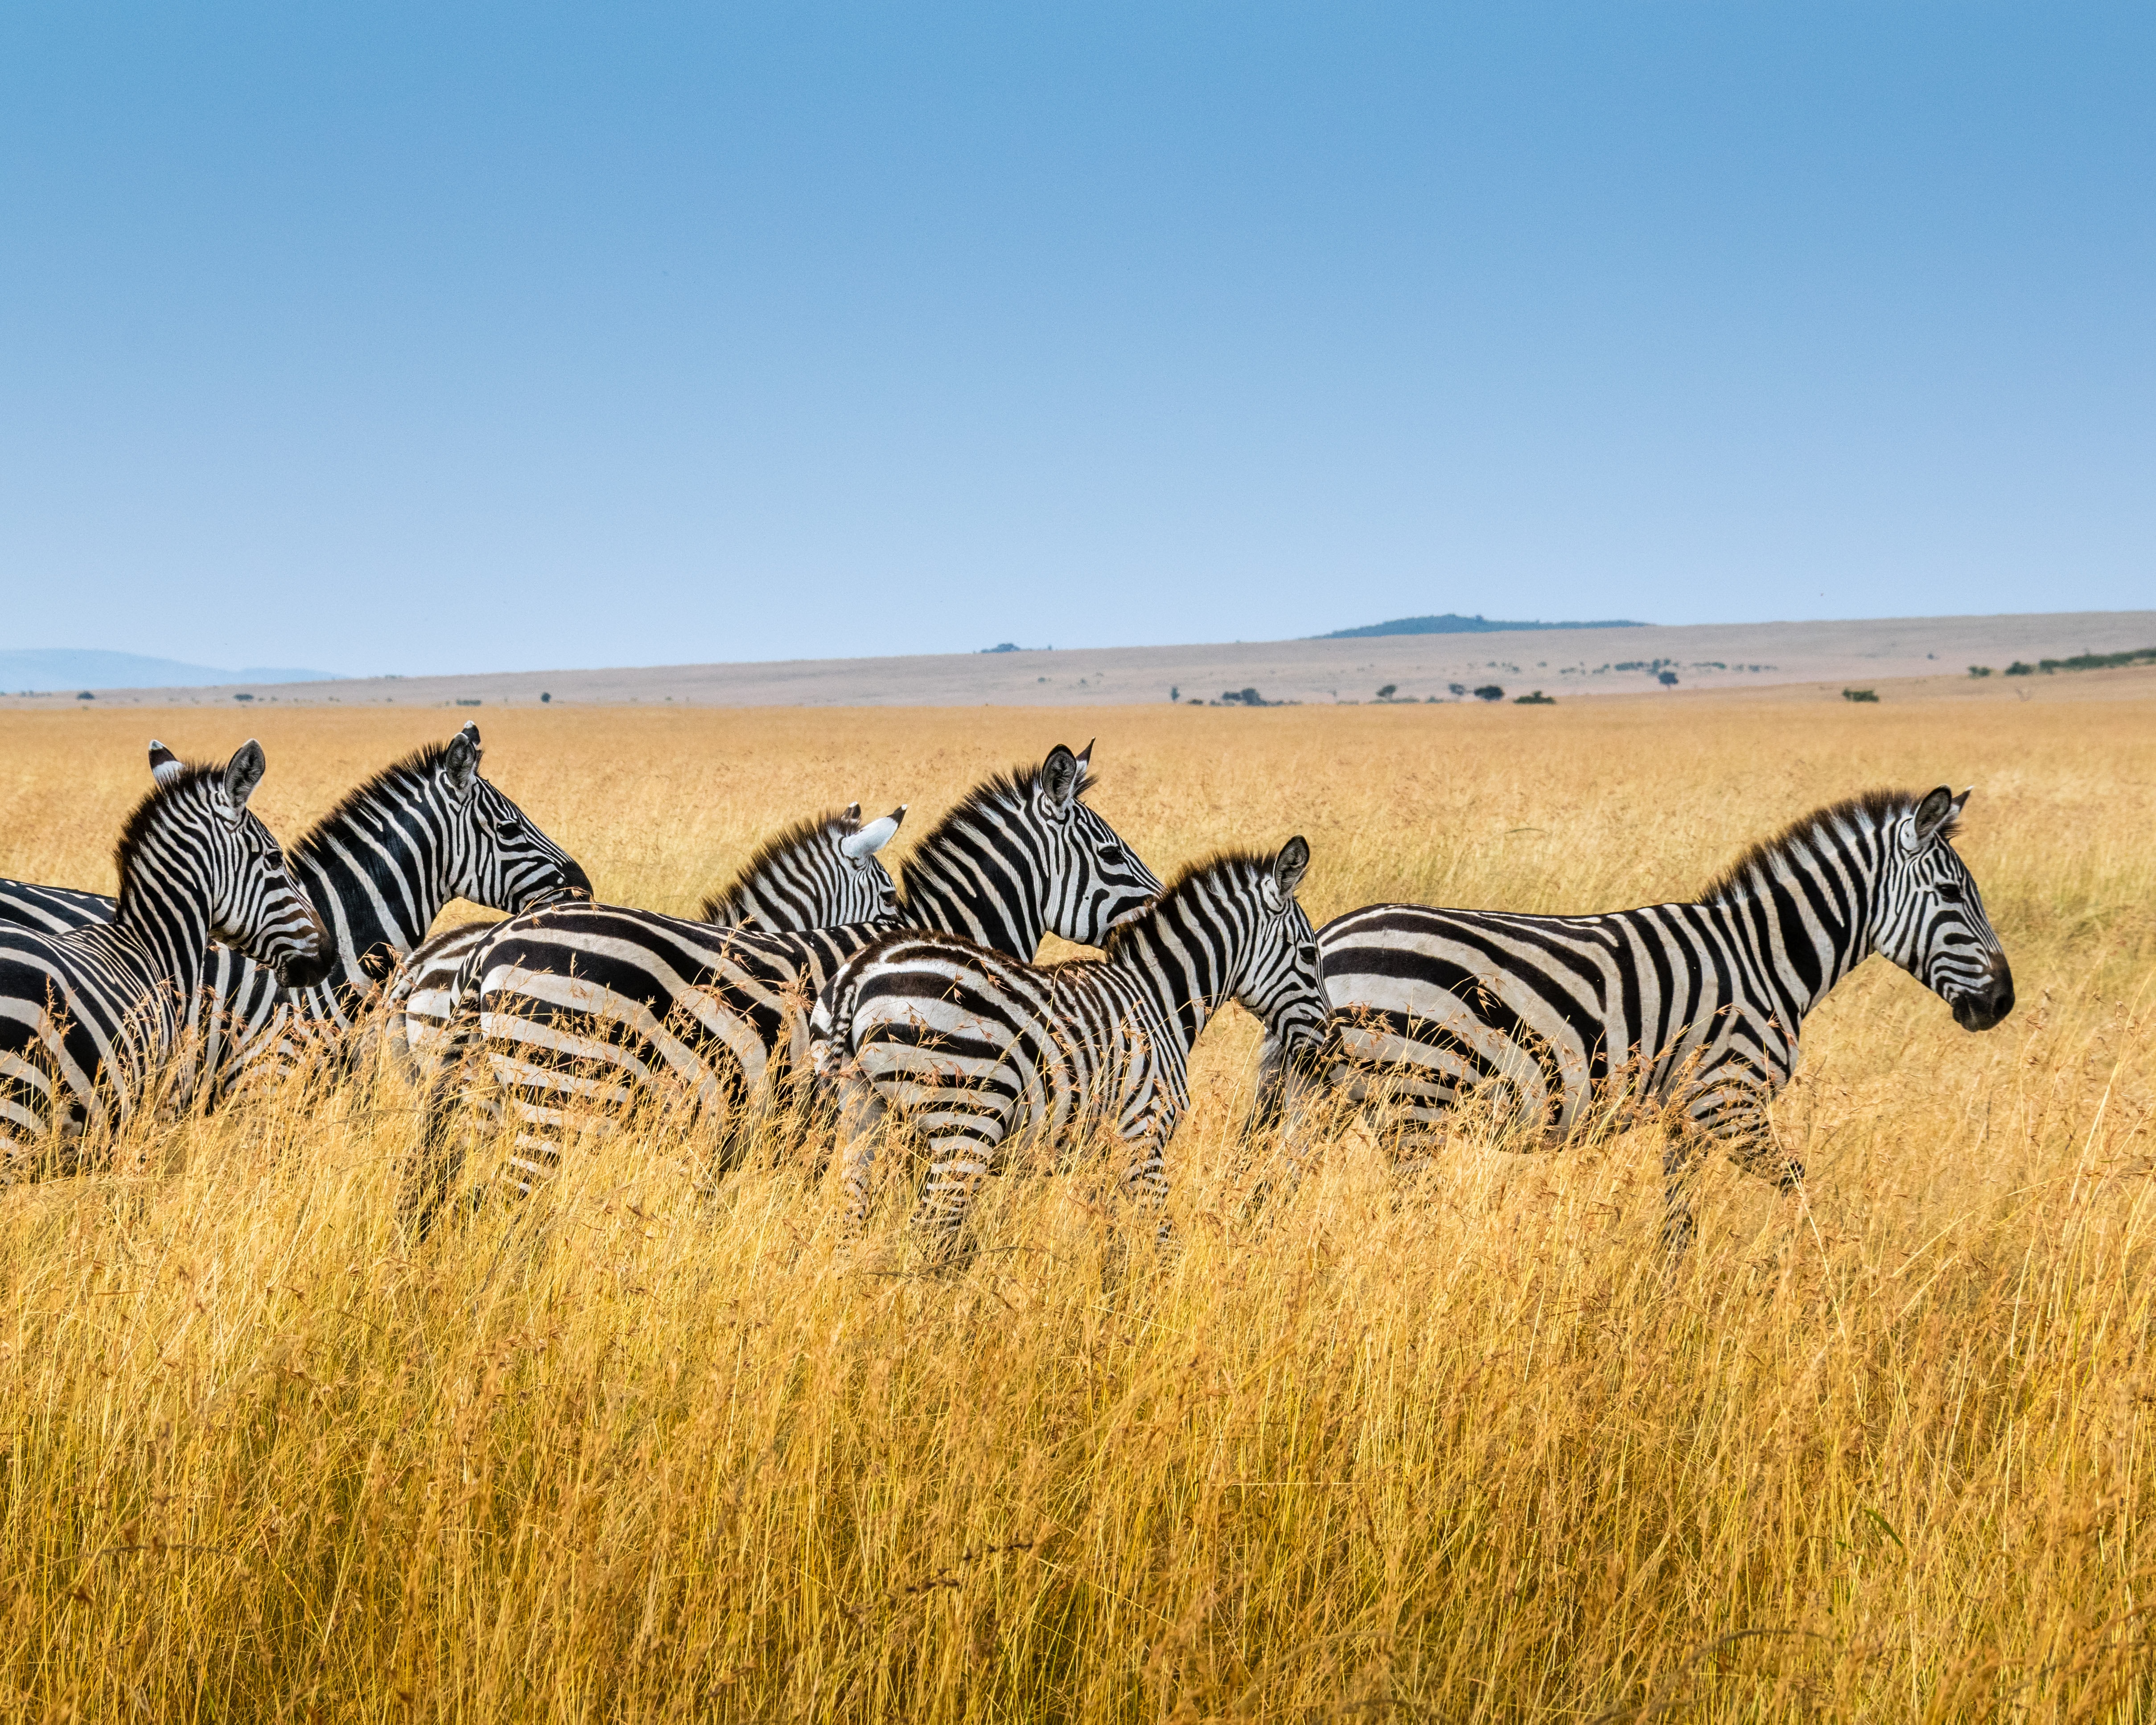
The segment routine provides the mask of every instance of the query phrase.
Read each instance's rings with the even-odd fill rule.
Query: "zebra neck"
[[[427,828],[422,811],[399,804],[385,807],[371,799],[354,809],[338,811],[292,848],[292,871],[328,927],[336,946],[337,963],[325,984],[366,989],[370,984],[365,959],[400,960],[421,942],[451,894],[444,883],[434,847],[416,839],[409,824]]]
[[[1790,1029],[1822,1001],[1840,979],[1875,951],[1874,922],[1880,873],[1875,856],[1840,854],[1830,860],[1810,853],[1782,859],[1782,871],[1770,877],[1762,870],[1707,908],[1726,921],[1738,949],[1750,955],[1758,970],[1758,983],[1791,1019]]]
[[[1047,930],[1047,916],[1039,873],[1012,860],[1012,851],[1030,859],[1034,848],[1030,835],[1014,820],[993,824],[973,819],[954,831],[939,834],[910,860],[906,867],[899,922],[901,927],[957,935],[1027,962],[1034,957]]]
[[[1186,1057],[1213,1014],[1224,1006],[1233,993],[1233,975],[1242,957],[1240,947],[1219,954],[1210,942],[1186,937],[1170,942],[1163,934],[1158,910],[1116,932],[1108,962],[1131,977],[1155,1009],[1159,1023],[1177,1027]]]
[[[135,848],[121,884],[112,925],[158,979],[168,979],[181,1000],[191,999],[205,973],[212,921],[192,865],[166,834],[152,833]]]

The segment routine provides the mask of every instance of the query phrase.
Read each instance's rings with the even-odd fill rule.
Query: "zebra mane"
[[[765,841],[726,886],[704,898],[698,916],[703,922],[719,922],[722,916],[731,918],[731,899],[753,881],[762,870],[821,837],[834,834],[850,836],[860,829],[859,819],[849,819],[843,810],[835,810],[802,819]]]
[[[1815,810],[1791,822],[1769,838],[1754,842],[1710,881],[1701,896],[1701,903],[1723,902],[1738,896],[1756,877],[1767,873],[1775,858],[1793,850],[1803,849],[1838,825],[1855,825],[1878,832],[1914,809],[1925,793],[1881,788],[1870,790]],[[1950,841],[1959,829],[1960,814],[1951,813],[1939,831],[1942,838]]]
[[[1218,880],[1246,869],[1259,876],[1270,873],[1276,860],[1276,855],[1245,848],[1220,850],[1184,867],[1167,884],[1152,905],[1110,931],[1105,952],[1112,957],[1135,929],[1154,922],[1168,902],[1189,888],[1207,880]]]
[[[973,787],[916,845],[900,867],[899,883],[901,896],[907,896],[918,860],[958,827],[989,808],[1021,806],[1031,797],[1038,784],[1040,769],[1038,764],[993,775]],[[1082,800],[1100,783],[1101,775],[1089,767],[1075,791],[1075,799]]]
[[[333,831],[350,821],[380,794],[408,783],[415,791],[424,785],[441,761],[449,744],[446,742],[424,744],[370,777],[341,798],[331,809],[285,849],[290,856],[313,856]]]
[[[114,859],[121,888],[124,895],[134,854],[143,841],[158,810],[178,799],[183,792],[205,778],[221,777],[225,768],[223,763],[185,762],[152,788],[130,813],[116,844]]]

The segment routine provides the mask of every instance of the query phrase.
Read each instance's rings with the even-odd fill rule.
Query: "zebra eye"
[[[1964,895],[1963,888],[1959,882],[1949,880],[1939,884],[1936,889],[1937,896],[1945,903],[1958,905],[1964,901]]]

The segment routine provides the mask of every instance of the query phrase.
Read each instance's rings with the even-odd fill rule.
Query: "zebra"
[[[461,1159],[443,1146],[463,1070],[482,1051],[521,1127],[510,1168],[520,1190],[549,1171],[567,1109],[578,1100],[612,1105],[674,1096],[697,1111],[729,1110],[720,1166],[731,1165],[748,1136],[748,1103],[770,1104],[779,1077],[807,1077],[808,1006],[842,965],[888,929],[876,922],[783,934],[722,928],[648,911],[597,906],[552,909],[507,921],[465,961],[446,1054],[431,1091],[423,1132],[418,1228],[425,1231]],[[994,776],[975,788],[929,834],[901,867],[900,924],[961,934],[982,945],[1029,958],[1047,932],[1083,944],[1100,944],[1117,923],[1142,911],[1161,889],[1158,879],[1083,799],[1091,790],[1090,745],[1080,755],[1059,744],[1036,768]]]
[[[897,919],[896,886],[876,855],[895,837],[907,810],[905,804],[863,826],[858,801],[841,812],[803,820],[762,845],[732,883],[705,898],[698,916],[711,926],[787,932],[860,922],[889,924]],[[433,936],[413,952],[392,978],[385,997],[387,1038],[391,1049],[419,1083],[430,1080],[446,1046],[449,1019],[456,999],[456,982],[466,961],[501,926],[496,921],[464,924]]]
[[[202,1101],[214,1104],[239,1082],[294,1065],[315,1048],[342,1048],[377,985],[413,948],[453,896],[509,911],[590,895],[584,870],[480,772],[483,750],[476,724],[468,723],[445,743],[421,747],[358,787],[289,849],[292,873],[331,928],[335,958],[325,978],[305,990],[287,991],[271,971],[227,946],[211,948],[203,973],[203,989],[188,1004],[188,1026],[198,1032]],[[69,906],[44,896],[36,901],[48,917],[69,911],[100,922],[110,920],[114,901],[100,896],[68,893]],[[152,774],[162,782],[180,769],[170,750],[151,744]]]
[[[1968,797],[1942,786],[1925,794],[1876,790],[1816,810],[1747,850],[1694,901],[1573,917],[1380,904],[1347,913],[1321,929],[1317,942],[1332,1017],[1312,1078],[1291,1077],[1270,1047],[1260,1116],[1277,1111],[1285,1096],[1331,1091],[1354,1104],[1380,1102],[1409,1149],[1433,1144],[1450,1108],[1470,1093],[1492,1098],[1503,1118],[1557,1143],[1581,1128],[1597,1102],[1653,1105],[1675,1126],[1665,1158],[1666,1242],[1681,1249],[1693,1230],[1681,1180],[1702,1149],[1717,1146],[1739,1165],[1794,1189],[1804,1170],[1775,1148],[1765,1106],[1794,1070],[1803,1019],[1843,976],[1871,953],[1881,952],[1948,1001],[1963,1029],[1981,1032],[2004,1020],[2015,1004],[2010,968],[1953,839]]]
[[[198,993],[213,937],[237,946],[288,987],[317,983],[334,960],[331,933],[288,868],[279,844],[247,805],[267,766],[259,742],[251,739],[222,767],[174,764],[129,816],[115,852],[121,891],[110,918],[55,933],[0,927],[0,1177],[10,1180],[34,1171],[42,1152],[122,1126],[146,1101],[184,1030],[186,1004]]]
[[[947,1248],[957,1237],[978,1183],[1015,1140],[1050,1146],[1106,1124],[1129,1148],[1123,1186],[1160,1216],[1168,1192],[1163,1150],[1188,1105],[1188,1055],[1209,1018],[1232,998],[1260,1019],[1270,1040],[1289,1051],[1315,1047],[1327,1023],[1315,932],[1295,894],[1309,866],[1309,845],[1298,835],[1274,855],[1229,852],[1184,870],[1148,911],[1111,933],[1104,957],[1037,966],[949,936],[889,935],[851,963],[828,994],[829,1037],[818,1050],[822,1073],[839,1091],[842,1177],[852,1231],[866,1223],[878,1122],[889,1112],[925,1141],[932,1163],[914,1216]]]

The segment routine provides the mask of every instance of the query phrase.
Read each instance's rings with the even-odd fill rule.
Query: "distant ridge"
[[[338,674],[307,669],[253,667],[234,670],[114,651],[62,648],[43,649],[0,649],[0,690],[9,693],[74,689],[157,688],[201,686],[241,682],[281,684],[336,680]]]
[[[1632,619],[1554,622],[1490,620],[1480,616],[1468,617],[1450,614],[1403,619],[1375,624],[1340,630],[1311,639],[1333,639],[1402,635],[1487,633],[1517,631],[1646,627],[1645,624]]]

